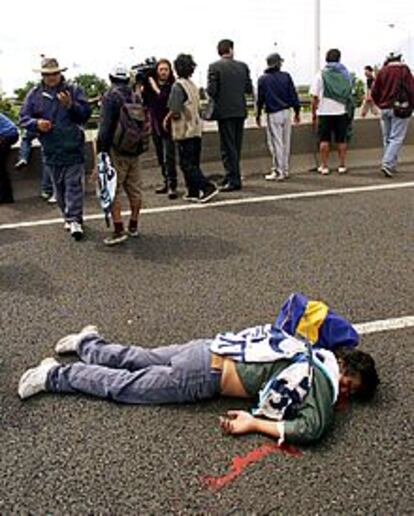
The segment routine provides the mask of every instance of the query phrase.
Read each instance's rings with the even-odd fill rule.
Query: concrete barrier
[[[378,149],[382,148],[382,141],[379,123],[379,119],[371,118],[369,119],[358,119],[354,121],[353,139],[350,146],[350,150]],[[266,142],[265,130],[254,127],[249,127],[245,129],[242,159],[250,159],[268,156],[269,153]],[[292,156],[303,155],[314,153],[317,144],[311,125],[308,123],[293,127],[292,142]],[[210,129],[204,132],[203,139],[202,159],[204,163],[220,161],[220,152],[218,131],[212,129],[210,124]],[[37,145],[33,150],[33,157],[29,166],[25,169],[18,173],[13,173],[13,183],[38,177],[40,178],[41,168],[40,150]],[[88,141],[85,146],[86,164],[87,173],[91,172],[93,165],[93,150],[92,142]],[[144,168],[150,168],[158,166],[152,147],[143,157],[142,163]],[[11,171],[16,163],[18,154],[18,147],[14,147],[10,155],[8,165]],[[404,145],[414,145],[414,125],[412,122]],[[414,162],[414,155],[411,160]]]

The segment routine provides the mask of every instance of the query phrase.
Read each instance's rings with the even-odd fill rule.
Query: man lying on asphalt
[[[219,421],[224,433],[239,434],[258,432],[283,441],[304,443],[318,440],[329,427],[333,419],[334,406],[338,399],[353,397],[366,400],[372,397],[379,382],[374,361],[370,355],[354,349],[338,348],[334,353],[325,349],[311,348],[308,344],[269,324],[246,329],[238,333],[222,333],[211,339],[197,339],[182,345],[174,345],[152,349],[108,343],[99,335],[96,326],[87,326],[79,333],[66,336],[57,343],[55,350],[58,354],[75,352],[81,360],[66,366],[48,357],[40,365],[25,372],[21,378],[17,390],[22,400],[43,391],[58,393],[83,393],[124,403],[138,404],[187,403],[223,396],[238,398],[258,398],[258,403],[252,414],[240,410],[231,411]]]

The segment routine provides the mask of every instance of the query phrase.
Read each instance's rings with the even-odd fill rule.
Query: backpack
[[[116,127],[112,144],[115,150],[121,154],[131,156],[137,156],[147,151],[149,147],[150,121],[148,111],[143,105],[140,97],[133,93],[130,102],[126,101],[119,93],[118,95],[122,100],[118,122]]]
[[[395,98],[392,105],[393,111],[395,116],[399,118],[403,119],[411,117],[413,110],[413,106],[411,105],[409,96],[406,85],[403,79],[404,68],[402,68],[400,77],[399,88]]]

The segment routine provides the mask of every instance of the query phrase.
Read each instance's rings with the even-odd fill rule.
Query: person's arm
[[[97,139],[97,152],[109,152],[112,145],[115,132],[119,117],[119,107],[109,95],[105,95],[102,100],[100,116],[100,120]]]
[[[217,69],[212,65],[210,65],[208,71],[208,79],[207,88],[206,90],[208,95],[214,100],[216,100],[219,94],[219,73]]]
[[[229,410],[226,417],[220,417],[220,426],[224,433],[231,435],[241,435],[251,433],[260,433],[279,440],[283,433],[283,423],[276,422],[255,417],[248,412],[239,410]]]
[[[249,66],[245,65],[246,69],[246,73],[245,90],[245,94],[247,94],[249,95],[254,93],[253,88],[253,84],[251,78]]]
[[[383,75],[381,69],[375,78],[374,82],[371,87],[370,94],[371,99],[373,100],[375,104],[379,104],[378,103],[380,99],[380,93],[382,85],[382,77]]]
[[[296,88],[293,81],[292,77],[289,74],[289,83],[290,95],[292,99],[292,106],[294,110],[295,115],[294,118],[295,123],[300,123],[300,114],[301,106],[299,96],[298,96]]]
[[[256,122],[259,128],[260,126],[261,128],[261,116],[264,105],[265,98],[264,95],[263,81],[259,78],[257,91],[256,112]]]
[[[312,121],[313,125],[316,125],[317,117],[317,110],[319,106],[320,98],[322,94],[322,85],[323,83],[321,74],[318,74],[315,78],[312,84],[309,92],[311,97],[311,105]]]
[[[38,119],[34,117],[34,89],[27,94],[20,110],[19,117],[19,125],[24,129],[32,133],[36,133],[38,130]]]
[[[91,114],[91,107],[82,89],[78,87],[74,87],[72,90],[72,100],[71,104],[68,109],[71,117],[73,121],[77,123],[82,125],[86,123],[89,118]]]

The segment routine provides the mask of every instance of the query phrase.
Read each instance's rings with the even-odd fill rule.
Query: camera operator
[[[153,72],[147,75],[146,79],[143,84],[143,94],[144,104],[149,109],[152,127],[152,136],[158,160],[161,170],[163,176],[164,184],[156,189],[156,194],[168,194],[169,199],[176,199],[177,177],[175,150],[175,144],[172,139],[170,132],[163,129],[163,121],[168,113],[168,100],[174,80],[171,63],[166,59],[161,59],[156,62]]]

